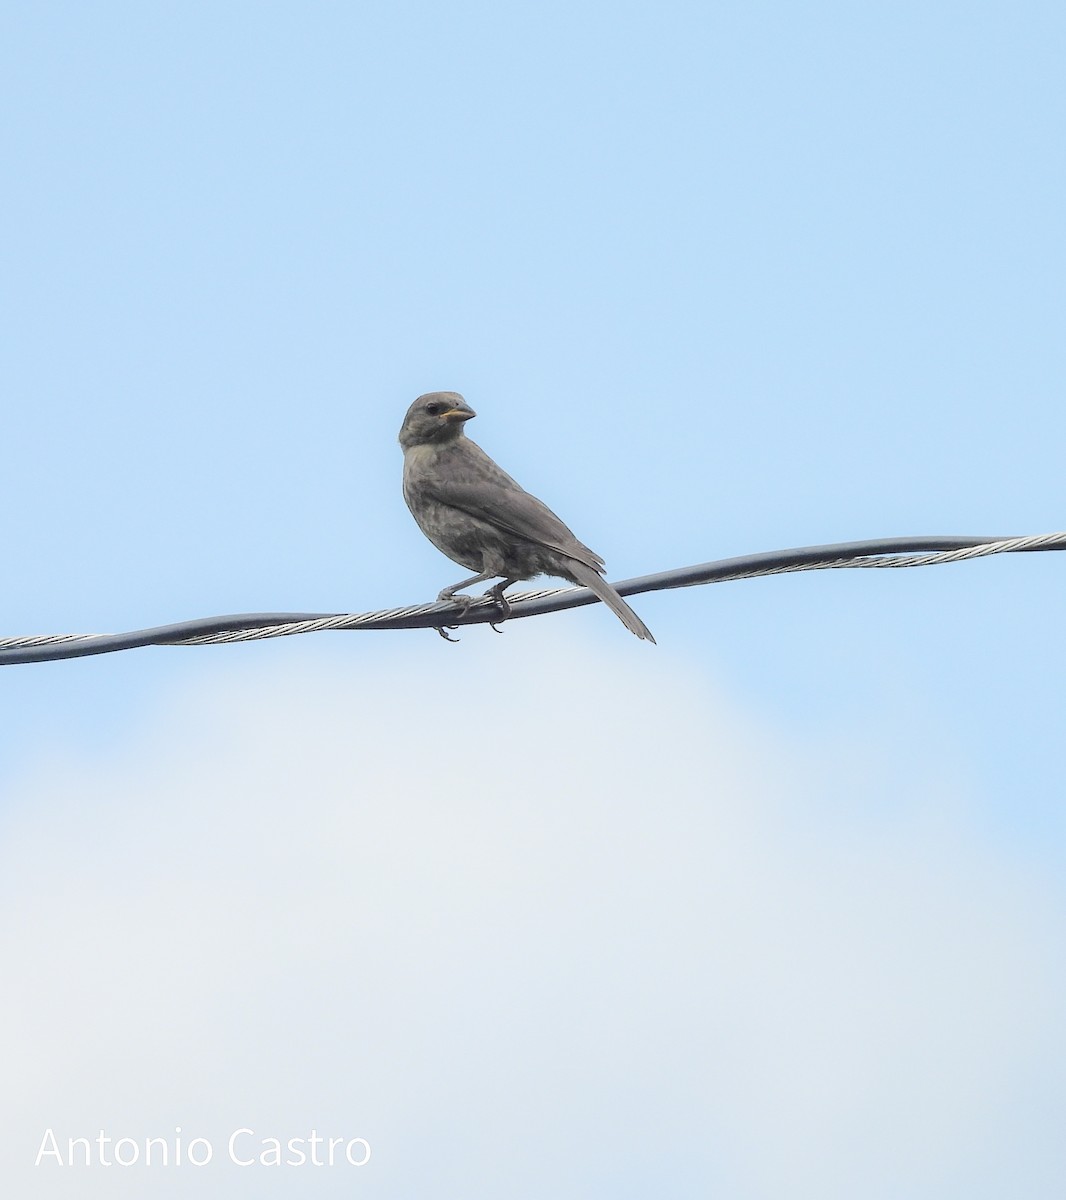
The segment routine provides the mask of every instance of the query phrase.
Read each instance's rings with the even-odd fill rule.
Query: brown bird
[[[440,591],[438,601],[458,601],[467,609],[474,598],[455,595],[458,590],[495,578],[502,579],[486,593],[494,598],[504,619],[511,610],[503,591],[512,584],[545,573],[591,589],[637,637],[655,642],[651,632],[604,577],[604,561],[577,538],[549,508],[522,488],[465,435],[465,423],[476,415],[457,392],[436,392],[422,395],[409,407],[398,438],[404,453],[403,496],[421,530],[444,554],[476,574]]]

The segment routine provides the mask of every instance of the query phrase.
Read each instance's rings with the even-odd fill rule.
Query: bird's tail
[[[597,572],[577,560],[570,560],[569,571],[574,581],[590,589],[607,605],[631,632],[639,638],[655,643],[655,638],[639,617],[612,586]]]

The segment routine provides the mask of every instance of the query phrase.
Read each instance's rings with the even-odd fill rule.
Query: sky
[[[458,646],[425,632],[323,634],[240,646],[159,649],[0,669],[0,1172],[26,1197],[317,1195],[512,1197],[1059,1197],[1066,1112],[1066,812],[1061,764],[1065,560],[1048,552],[902,572],[816,572],[636,597],[657,646],[634,640],[602,606],[462,632]],[[465,573],[425,541],[402,504],[397,430],[408,403],[425,390],[460,390],[478,414],[467,432],[602,555],[614,580],[756,551],[894,535],[1044,533],[1063,528],[1065,14],[1059,4],[688,4],[133,4],[7,6],[0,41],[0,143],[6,168],[0,285],[7,418],[0,527],[7,558],[0,633],[113,632],[238,611],[365,611],[426,601]],[[207,1166],[34,1166],[43,1137],[175,1138],[177,1128],[215,1149]],[[227,1137],[245,1127],[253,1138],[364,1137],[373,1153],[363,1168],[230,1164]]]

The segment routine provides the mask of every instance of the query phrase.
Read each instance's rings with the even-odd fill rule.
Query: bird
[[[579,540],[557,515],[503,471],[465,432],[466,423],[477,415],[458,392],[444,391],[422,394],[409,406],[398,437],[404,455],[403,496],[412,515],[426,537],[451,560],[477,573],[440,591],[437,601],[459,603],[465,613],[474,599],[456,592],[493,578],[502,580],[484,593],[495,600],[503,621],[511,610],[504,592],[513,583],[543,574],[559,577],[592,590],[636,637],[655,643],[650,630],[604,577],[604,560]]]

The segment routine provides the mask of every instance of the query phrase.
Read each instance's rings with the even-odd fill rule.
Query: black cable
[[[699,585],[741,577],[775,573],[797,567],[809,568],[877,556],[963,550],[1010,539],[999,537],[953,536],[887,538],[769,552],[719,560],[630,579],[613,585],[622,596]],[[0,666],[68,659],[142,647],[182,644],[194,637],[341,618],[348,614],[262,613],[202,618],[121,634],[94,636],[89,640],[0,648]],[[476,604],[464,613],[455,604],[437,604],[358,615],[350,628],[364,630],[428,629],[498,621],[498,610],[494,604]],[[598,603],[598,598],[586,588],[568,588],[511,600],[511,620]],[[1057,544],[1017,547],[1018,551],[1066,550],[1066,535],[1060,535]]]

